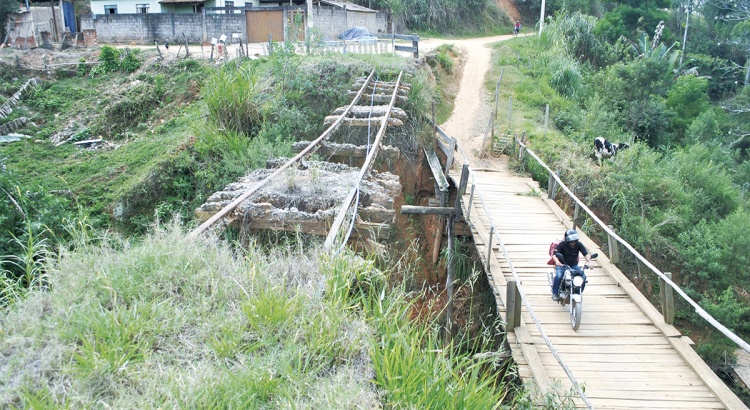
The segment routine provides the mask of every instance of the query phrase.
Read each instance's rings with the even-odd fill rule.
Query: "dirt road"
[[[426,50],[433,49],[439,45],[446,43],[453,44],[462,50],[466,59],[458,93],[456,97],[454,110],[451,116],[441,127],[445,132],[458,140],[459,146],[468,157],[470,165],[474,168],[496,168],[502,165],[503,161],[489,156],[483,160],[478,157],[484,137],[487,131],[492,108],[492,96],[484,89],[484,82],[491,64],[491,49],[486,45],[496,42],[511,39],[513,35],[503,35],[490,37],[457,40],[429,39],[420,43],[420,48]]]

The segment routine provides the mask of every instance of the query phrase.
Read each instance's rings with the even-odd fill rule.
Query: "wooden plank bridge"
[[[590,238],[582,234],[582,240],[589,250],[601,254],[592,264],[595,268],[587,272],[588,282],[584,296],[582,324],[577,332],[572,330],[567,309],[552,301],[547,275],[552,268],[546,264],[548,246],[553,240],[561,238],[565,229],[572,227],[573,221],[551,200],[545,197],[535,180],[502,170],[471,170],[465,192],[460,201],[463,215],[471,228],[476,247],[485,265],[489,281],[494,290],[500,315],[507,320],[508,303],[521,307],[507,295],[508,283],[516,283],[526,303],[515,329],[508,328],[507,341],[522,379],[542,393],[555,389],[562,394],[571,392],[577,407],[604,409],[743,409],[747,408],[698,356],[691,347],[691,341],[671,325],[666,324],[662,316]],[[454,165],[448,172],[458,186],[462,170]]]

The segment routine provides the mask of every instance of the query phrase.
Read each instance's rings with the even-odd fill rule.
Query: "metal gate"
[[[248,10],[246,13],[246,19],[248,38],[248,43],[256,43],[267,42],[270,34],[273,41],[284,41],[284,10]]]

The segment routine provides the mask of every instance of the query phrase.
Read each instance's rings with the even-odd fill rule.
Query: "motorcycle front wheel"
[[[571,307],[570,305],[571,322],[572,328],[575,332],[579,329],[581,321],[582,313],[582,308],[581,304],[575,301],[575,299],[571,298]]]

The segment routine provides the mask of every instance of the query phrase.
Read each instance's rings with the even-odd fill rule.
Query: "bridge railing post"
[[[466,222],[470,220],[470,215],[473,204],[473,198],[475,189],[475,185],[473,183],[471,188],[469,201],[465,218]]]
[[[512,332],[520,324],[521,314],[521,299],[519,291],[518,292],[516,281],[512,280],[507,282],[506,295],[506,332]]]
[[[550,199],[554,199],[559,185],[558,186],[557,180],[553,177],[552,173],[550,173],[548,183],[548,198]],[[555,170],[555,174],[559,177],[561,173],[560,170]]]
[[[616,239],[610,234],[608,234],[609,260],[613,263],[619,263],[619,245]],[[614,231],[614,227],[611,225],[606,225],[610,230]]]
[[[487,271],[490,272],[491,268],[490,267],[490,260],[492,252],[492,241],[494,234],[494,226],[490,227],[488,242],[487,252],[486,263],[487,267]]]
[[[665,323],[670,324],[670,325],[674,323],[674,319],[675,313],[674,306],[673,291],[672,287],[665,282],[662,278],[659,278],[660,292],[662,311]],[[672,278],[672,273],[668,272],[664,272],[664,275],[671,280]]]

